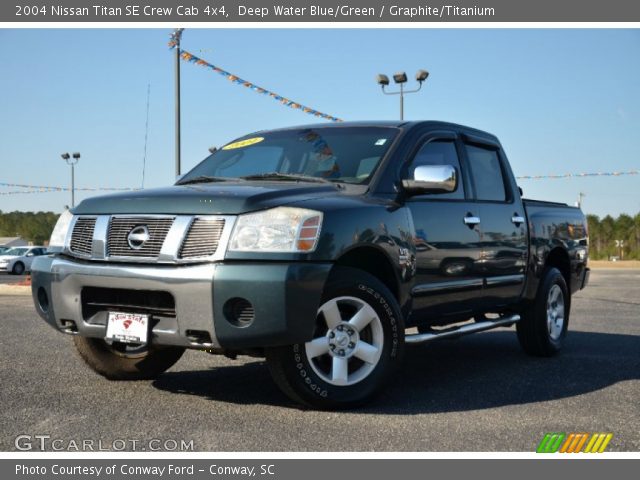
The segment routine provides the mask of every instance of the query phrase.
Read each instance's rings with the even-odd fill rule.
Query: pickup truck
[[[503,148],[495,136],[469,127],[434,121],[409,122],[359,122],[306,126],[257,132],[235,140],[214,152],[170,187],[87,198],[71,212],[63,212],[51,236],[48,255],[37,258],[33,265],[32,291],[36,310],[57,331],[71,334],[80,357],[97,373],[114,380],[152,379],[171,367],[188,348],[235,358],[238,354],[265,357],[270,373],[281,390],[298,403],[320,409],[347,408],[363,404],[384,388],[401,365],[405,344],[417,344],[512,325],[526,354],[549,357],[560,350],[567,334],[572,294],[586,286],[589,277],[587,223],[580,209],[557,203],[523,200]]]

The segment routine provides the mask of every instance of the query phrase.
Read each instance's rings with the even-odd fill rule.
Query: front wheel
[[[569,320],[570,306],[570,295],[564,278],[560,271],[555,268],[550,268],[545,271],[534,302],[522,315],[521,321],[516,324],[517,333],[520,344],[527,354],[538,356],[552,356],[560,350],[566,337]]]
[[[316,325],[312,341],[295,345],[268,349],[266,355],[269,368],[274,380],[281,390],[296,402],[315,408],[324,409],[350,408],[362,404],[377,394],[401,362],[404,344],[404,324],[397,302],[389,290],[374,277],[360,270],[349,268],[337,268],[327,282],[316,318]]]
[[[17,275],[21,275],[24,273],[25,269],[25,265],[21,262],[17,262],[14,266],[12,270],[12,274]]]
[[[74,336],[73,340],[78,353],[88,366],[101,375],[112,380],[139,380],[154,379],[175,364],[183,354],[185,349],[178,347],[161,347],[139,346],[130,345],[117,342],[109,343],[102,339]]]

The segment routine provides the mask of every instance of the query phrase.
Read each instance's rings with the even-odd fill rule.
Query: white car
[[[32,262],[35,257],[47,254],[47,248],[40,246],[33,246],[31,247],[14,247],[0,255],[0,272],[6,272],[21,276],[25,271],[30,271]]]

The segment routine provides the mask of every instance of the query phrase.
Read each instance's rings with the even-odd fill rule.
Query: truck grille
[[[179,258],[190,258],[207,257],[212,255],[216,252],[225,224],[225,219],[209,218],[195,218],[190,227],[187,235],[180,249]]]
[[[92,252],[92,243],[96,220],[96,218],[80,217],[76,221],[73,229],[69,248],[74,253],[82,255],[90,256]]]
[[[108,256],[117,257],[136,257],[151,258],[158,257],[165,239],[174,221],[174,217],[119,217],[115,216],[111,218],[108,232],[107,251]],[[139,226],[146,226],[149,233],[149,238],[140,248],[136,249],[132,248],[128,242],[128,235],[134,228]]]

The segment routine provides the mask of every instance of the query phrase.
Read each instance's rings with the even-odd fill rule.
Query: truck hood
[[[95,197],[84,200],[72,212],[76,214],[239,214],[321,197],[335,195],[341,191],[337,185],[333,184],[304,183],[300,182],[261,182],[232,182],[197,184],[142,190]]]

